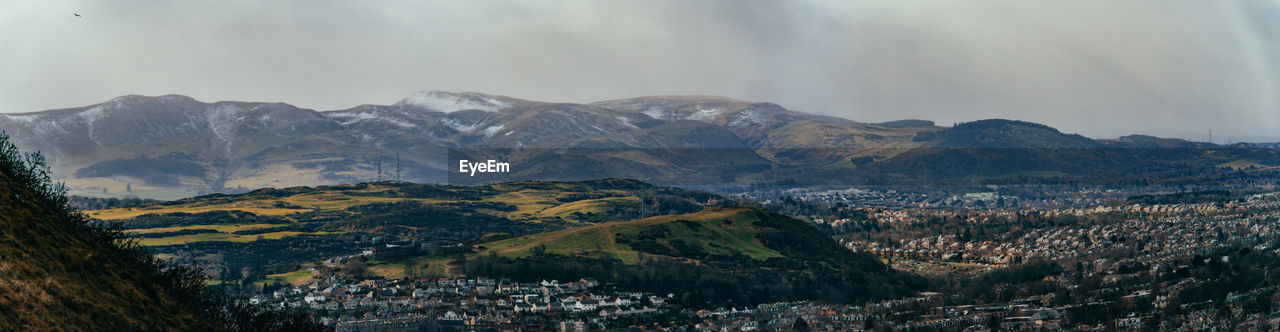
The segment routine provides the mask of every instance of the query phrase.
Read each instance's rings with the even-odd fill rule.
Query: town
[[[652,315],[671,310],[667,296],[645,293],[602,290],[598,282],[591,280],[560,282],[555,280],[532,283],[522,283],[484,278],[436,278],[412,280],[389,280],[379,277],[357,280],[349,280],[340,276],[332,276],[307,285],[278,288],[249,299],[249,304],[308,309],[321,318],[321,322],[340,331],[355,331],[392,326],[398,329],[413,330],[419,328],[465,329],[492,328],[550,328],[549,322],[568,324],[570,330],[609,326],[609,322],[637,315]]]
[[[1280,262],[1280,193],[1259,193],[1223,202],[1199,202],[1164,204],[1073,204],[1059,208],[1016,208],[951,209],[875,207],[812,209],[824,213],[796,216],[828,230],[849,250],[873,254],[899,270],[943,280],[919,296],[845,305],[800,301],[741,306],[698,307],[673,300],[676,295],[623,290],[591,280],[523,282],[482,277],[385,279],[377,276],[356,279],[333,273],[308,284],[269,286],[249,300],[253,304],[307,309],[337,331],[396,330],[541,330],[574,331],[636,327],[655,330],[741,331],[766,330],[965,330],[1028,329],[1035,330],[1084,329],[1125,330],[1160,329],[1275,329],[1280,323],[1280,295],[1270,273]],[[408,254],[401,249],[409,246],[379,243],[359,256],[384,259]],[[442,252],[462,251],[460,242],[433,249]],[[999,200],[999,195],[976,195],[976,200]],[[851,209],[859,211],[854,218],[836,218]],[[330,261],[336,266],[353,256]]]

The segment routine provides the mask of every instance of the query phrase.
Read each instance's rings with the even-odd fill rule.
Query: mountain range
[[[44,152],[58,177],[76,194],[112,197],[129,196],[172,198],[256,188],[330,184],[395,179],[417,182],[492,182],[510,180],[579,180],[610,177],[627,177],[667,184],[738,184],[795,181],[800,167],[824,179],[844,176],[860,166],[921,154],[920,150],[970,148],[1086,149],[1103,148],[1209,148],[1212,144],[1143,136],[1128,136],[1113,140],[1094,140],[1033,123],[1005,120],[983,120],[944,128],[924,119],[869,123],[790,110],[776,104],[710,96],[654,96],[580,104],[542,102],[489,94],[425,91],[389,105],[363,105],[344,110],[318,111],[280,103],[232,102],[205,103],[186,96],[122,96],[100,104],[39,112],[0,114],[0,125],[23,150]],[[516,166],[506,177],[462,178],[451,169],[462,158],[505,160]]]

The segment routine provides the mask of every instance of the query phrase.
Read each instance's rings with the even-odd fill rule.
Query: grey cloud
[[[271,1],[95,1],[61,2],[21,0],[0,5],[0,92],[0,112],[20,112],[85,105],[125,94],[185,94],[204,100],[281,101],[316,109],[341,109],[364,103],[391,103],[418,90],[478,91],[541,100],[579,102],[657,94],[711,94],[778,103],[793,109],[868,122],[920,117],[944,123],[996,117],[1036,121],[1099,138],[1135,133],[1202,138],[1210,128],[1221,135],[1280,137],[1280,20],[1280,1],[1020,1],[1016,0],[934,1],[459,1],[439,2]]]

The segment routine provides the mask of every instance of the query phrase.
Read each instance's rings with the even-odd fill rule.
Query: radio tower
[[[396,153],[395,175],[395,182],[399,183],[400,181],[401,183],[401,176],[400,155],[398,151]]]
[[[377,173],[376,182],[382,182],[382,171],[381,162],[376,160],[375,165],[376,165]]]

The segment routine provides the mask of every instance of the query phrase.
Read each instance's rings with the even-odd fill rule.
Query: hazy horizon
[[[362,104],[390,104],[421,90],[470,91],[543,101],[584,102],[653,95],[718,95],[753,101],[773,102],[798,111],[839,116],[864,123],[923,118],[943,125],[992,117],[1043,123],[1065,132],[1106,139],[1133,133],[1205,141],[1211,129],[1215,142],[1280,140],[1280,3],[1273,1],[1206,2],[1184,1],[1099,2],[1091,1],[1025,2],[994,0],[958,3],[942,1],[686,2],[663,1],[612,3],[578,1],[547,3],[524,1],[348,3],[334,2],[181,2],[15,1],[0,6],[0,43],[11,46],[0,52],[10,61],[0,69],[0,113],[19,113],[92,105],[123,95],[183,94],[206,102],[225,100],[279,102],[322,111],[348,108]]]

